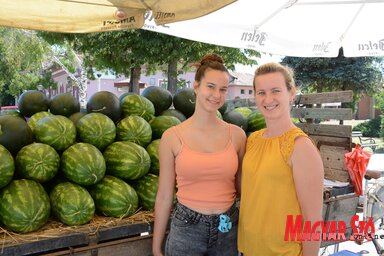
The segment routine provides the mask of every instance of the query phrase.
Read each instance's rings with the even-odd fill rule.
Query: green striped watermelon
[[[14,174],[15,168],[14,158],[13,158],[11,154],[4,146],[0,145],[0,188],[1,188],[7,185],[12,179]]]
[[[139,178],[143,176],[149,171],[150,165],[150,159],[149,155],[146,150],[142,147],[132,142],[124,141],[119,141],[113,143],[106,148],[103,154],[106,162],[107,170],[107,174],[119,177],[123,179],[133,180]]]
[[[61,157],[61,169],[64,174],[66,178],[80,185],[92,185],[97,183],[104,177],[106,169],[105,161],[101,152],[96,147],[91,144],[85,143],[76,143],[64,151]]]
[[[123,117],[126,117],[131,115],[135,115],[143,117],[148,122],[152,119],[155,114],[155,110],[154,106],[152,102],[146,98],[137,94],[130,94],[126,96],[120,101],[120,103]]]
[[[223,117],[220,111],[218,110],[217,109],[216,115],[219,119],[223,120]]]
[[[59,151],[64,150],[70,146],[75,143],[76,137],[76,130],[75,126],[71,120],[66,117],[58,115],[54,115],[52,116],[48,116],[41,119],[37,122],[35,127],[34,134],[37,141],[52,146],[54,149]]]
[[[149,173],[150,172],[158,175],[159,173],[160,168],[159,159],[159,155],[158,150],[160,142],[160,139],[155,139],[157,140],[154,140],[148,145],[146,149],[150,157],[151,161],[151,165]]]
[[[62,222],[67,225],[80,225],[88,223],[94,215],[95,209],[95,205],[93,199],[87,190],[81,186],[70,182],[66,182],[56,185],[50,193],[50,200],[53,214]]]
[[[152,138],[153,140],[158,139],[160,139],[163,133],[169,128],[176,125],[181,123],[180,120],[175,117],[171,116],[157,116],[150,121],[151,129],[152,127]]]
[[[5,225],[8,230],[21,233],[25,233],[35,231],[42,227],[48,220],[51,208],[48,194],[45,191],[42,185],[32,180],[23,179],[19,180],[14,180],[0,191],[0,221]]]
[[[77,122],[76,127],[78,139],[83,142],[91,144],[95,146],[99,149],[102,150],[114,141],[116,136],[116,127],[112,119],[105,115],[100,113],[89,113],[83,117]]]
[[[138,197],[136,192],[131,186],[121,179],[110,175],[106,175],[99,183],[89,188],[89,192],[94,200],[97,211],[105,216],[122,218],[127,217],[133,215],[137,211],[138,207]]]
[[[145,210],[153,210],[155,205],[156,194],[158,189],[158,184],[159,178],[156,174],[148,173],[143,177],[131,183],[137,194],[139,199],[139,205]]]
[[[247,131],[249,132],[253,132],[261,129],[266,127],[265,119],[264,118],[262,114],[257,110],[254,110],[248,117],[248,121],[247,119],[248,124],[248,128]]]
[[[34,143],[23,147],[18,153],[15,159],[17,173],[19,174],[21,178],[31,179],[41,183],[43,183],[53,178],[57,174],[60,164],[60,157],[54,148],[46,144],[40,143]]]
[[[238,107],[233,110],[237,112],[238,112],[244,116],[245,118],[249,118],[248,117],[252,112],[252,110],[250,108],[246,107]]]
[[[35,127],[37,122],[41,119],[48,116],[53,116],[53,114],[47,111],[42,111],[37,113],[36,113],[29,118],[27,122],[32,131],[34,132]]]
[[[144,147],[148,145],[151,141],[152,137],[152,130],[150,125],[144,118],[137,116],[128,116],[123,119],[118,123],[116,128],[117,140],[124,141],[130,141]]]

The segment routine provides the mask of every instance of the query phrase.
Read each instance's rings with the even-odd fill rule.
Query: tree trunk
[[[87,81],[88,83],[87,73],[85,68],[82,68],[81,71],[80,82],[79,80],[77,84],[79,88],[79,100],[80,106],[82,109],[86,109],[86,105],[87,99],[86,101],[87,95]]]
[[[169,91],[174,95],[177,89],[177,61],[170,61],[168,64],[168,87],[167,87]]]
[[[140,81],[141,72],[141,68],[140,66],[138,67],[131,68],[131,69],[130,83],[129,92],[134,92],[132,93],[140,94],[139,79]]]

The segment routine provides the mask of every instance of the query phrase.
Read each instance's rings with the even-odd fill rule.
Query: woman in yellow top
[[[266,120],[266,128],[255,132],[249,136],[243,161],[242,172],[240,213],[238,241],[239,251],[246,256],[300,255],[309,256],[318,255],[320,241],[300,241],[296,239],[286,239],[285,236],[287,219],[290,214],[295,222],[297,216],[302,216],[302,220],[314,222],[322,219],[323,165],[320,155],[313,143],[303,131],[295,126],[290,117],[290,110],[295,97],[295,87],[292,69],[276,63],[268,63],[261,66],[256,70],[253,85],[255,93],[256,105]]]

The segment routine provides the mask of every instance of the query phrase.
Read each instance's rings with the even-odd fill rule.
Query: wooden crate
[[[101,255],[109,256],[114,255],[129,255],[138,256],[151,254],[151,250],[153,223],[153,212],[139,212],[131,217],[123,219],[95,216],[91,223],[84,225],[72,227],[67,226],[52,219],[39,231],[27,234],[17,234],[6,232],[0,235],[0,255],[4,256],[27,255]]]

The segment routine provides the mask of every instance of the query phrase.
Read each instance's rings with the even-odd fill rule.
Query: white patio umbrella
[[[157,26],[147,19],[144,29],[155,31],[202,42],[238,48],[252,49],[263,52],[286,56],[309,57],[337,57],[340,47],[343,47],[344,55],[348,57],[361,56],[384,56],[384,0],[240,0],[219,10],[205,16],[196,19],[169,24],[165,26]]]
[[[68,32],[77,33],[107,31],[122,29],[141,28],[144,24],[144,20],[154,20],[157,25],[195,18],[207,14],[231,3],[237,0],[188,0],[188,2],[177,0],[67,0],[2,0],[0,10],[0,26],[4,26],[36,30],[41,30],[59,32]]]

